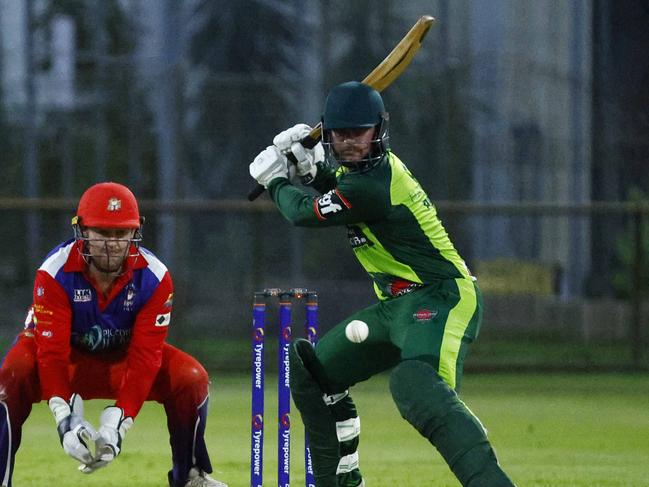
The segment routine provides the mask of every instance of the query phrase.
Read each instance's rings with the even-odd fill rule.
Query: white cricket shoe
[[[185,487],[228,487],[228,485],[215,479],[211,477],[206,473],[194,467],[190,470],[187,484],[186,482]]]

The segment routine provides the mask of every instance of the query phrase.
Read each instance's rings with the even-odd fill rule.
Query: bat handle
[[[249,191],[247,198],[248,198],[248,201],[253,201],[257,198],[265,191],[265,187],[262,185],[257,183],[253,189]]]
[[[322,124],[320,123],[314,127],[309,134],[304,137],[300,142],[305,148],[310,149],[316,146],[322,137]],[[248,201],[253,201],[259,197],[265,190],[264,185],[257,184],[248,194]],[[297,164],[297,161],[292,153],[287,154],[287,156],[290,161]]]
[[[318,123],[310,132],[308,135],[307,135],[300,141],[301,145],[307,149],[313,149],[318,143],[322,138],[322,123]]]

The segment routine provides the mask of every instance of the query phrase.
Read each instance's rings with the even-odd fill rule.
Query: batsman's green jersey
[[[418,182],[404,164],[391,152],[377,166],[366,172],[351,171],[341,168],[336,172],[321,166],[313,186],[324,195],[315,200],[283,179],[274,180],[270,188],[270,193],[284,216],[298,225],[307,226],[347,225],[349,242],[361,264],[373,279],[375,290],[381,300],[400,294],[402,286],[409,283],[418,285],[435,283],[441,279],[470,278],[469,271],[451,242],[437,215],[436,209]]]
[[[356,314],[338,325],[340,331],[332,330],[333,343],[327,344],[326,335],[316,349],[325,366],[331,359],[331,381],[352,383],[367,378],[379,368],[388,368],[403,358],[420,358],[432,363],[451,387],[456,387],[460,373],[464,345],[471,342],[478,331],[481,306],[479,293],[467,267],[450,240],[428,196],[406,166],[391,151],[377,165],[366,171],[353,171],[343,167],[335,170],[320,164],[313,186],[323,194],[316,198],[282,178],[274,179],[269,186],[269,193],[283,215],[296,225],[316,227],[342,225],[347,227],[349,242],[360,263],[372,278],[379,303]],[[345,370],[341,350],[353,353],[372,345],[381,336],[381,346],[362,355],[370,362],[353,377],[344,379],[333,371],[338,369],[349,376],[350,369]],[[344,328],[351,319],[363,319],[370,329],[370,337],[361,344],[351,344],[345,337]],[[387,353],[385,339],[394,349]],[[427,330],[429,339],[424,339],[422,332]],[[352,367],[360,369],[357,361]]]

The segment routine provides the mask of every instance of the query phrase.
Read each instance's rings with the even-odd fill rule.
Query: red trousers
[[[161,403],[165,408],[170,439],[173,467],[169,474],[169,480],[178,485],[184,485],[190,469],[194,466],[209,473],[212,469],[204,439],[209,387],[208,374],[199,362],[188,354],[165,343],[162,358],[162,364],[147,399]],[[15,455],[20,444],[22,426],[31,412],[32,405],[46,399],[42,397],[36,358],[36,343],[30,331],[23,331],[7,354],[0,369],[0,485],[10,487]],[[125,354],[113,355],[109,354],[93,355],[73,349],[70,359],[69,375],[72,390],[84,399],[115,399],[125,371]]]

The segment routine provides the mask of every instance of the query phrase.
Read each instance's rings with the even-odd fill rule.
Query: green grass
[[[471,347],[465,367],[466,371],[496,371],[509,372],[517,370],[531,372],[553,370],[567,372],[590,371],[607,372],[638,369],[649,371],[649,353],[645,353],[642,361],[634,366],[631,347],[627,342],[607,342],[585,343],[578,340],[572,340],[534,336],[504,338],[496,336],[483,336]],[[188,351],[197,358],[210,370],[226,370],[230,372],[248,372],[250,365],[250,345],[248,339],[224,336],[216,340],[186,340],[178,344],[184,350]],[[267,341],[266,357],[276,357],[277,341],[272,339]],[[275,360],[267,360],[270,371],[276,367]]]
[[[646,461],[649,455],[649,377],[645,375],[525,375],[469,374],[464,379],[462,397],[487,427],[501,463],[519,486],[556,487],[639,487],[648,485]],[[62,453],[49,409],[42,403],[36,406],[24,429],[23,444],[16,460],[14,483],[17,487],[53,485],[162,487],[171,464],[163,409],[158,404],[146,404],[124,443],[124,451],[114,464],[90,476],[78,473],[74,462]],[[379,376],[354,388],[353,394],[362,418],[361,463],[368,487],[384,487],[434,485],[438,487],[459,485],[437,452],[400,417],[388,393],[386,376]],[[213,374],[213,386],[208,426],[207,441],[216,471],[214,476],[227,482],[233,487],[249,485],[249,376]],[[274,380],[267,378],[265,486],[276,485],[276,429],[273,422],[275,401]],[[302,439],[299,415],[293,415],[293,485],[304,485]],[[107,401],[89,401],[86,415],[94,422]]]

